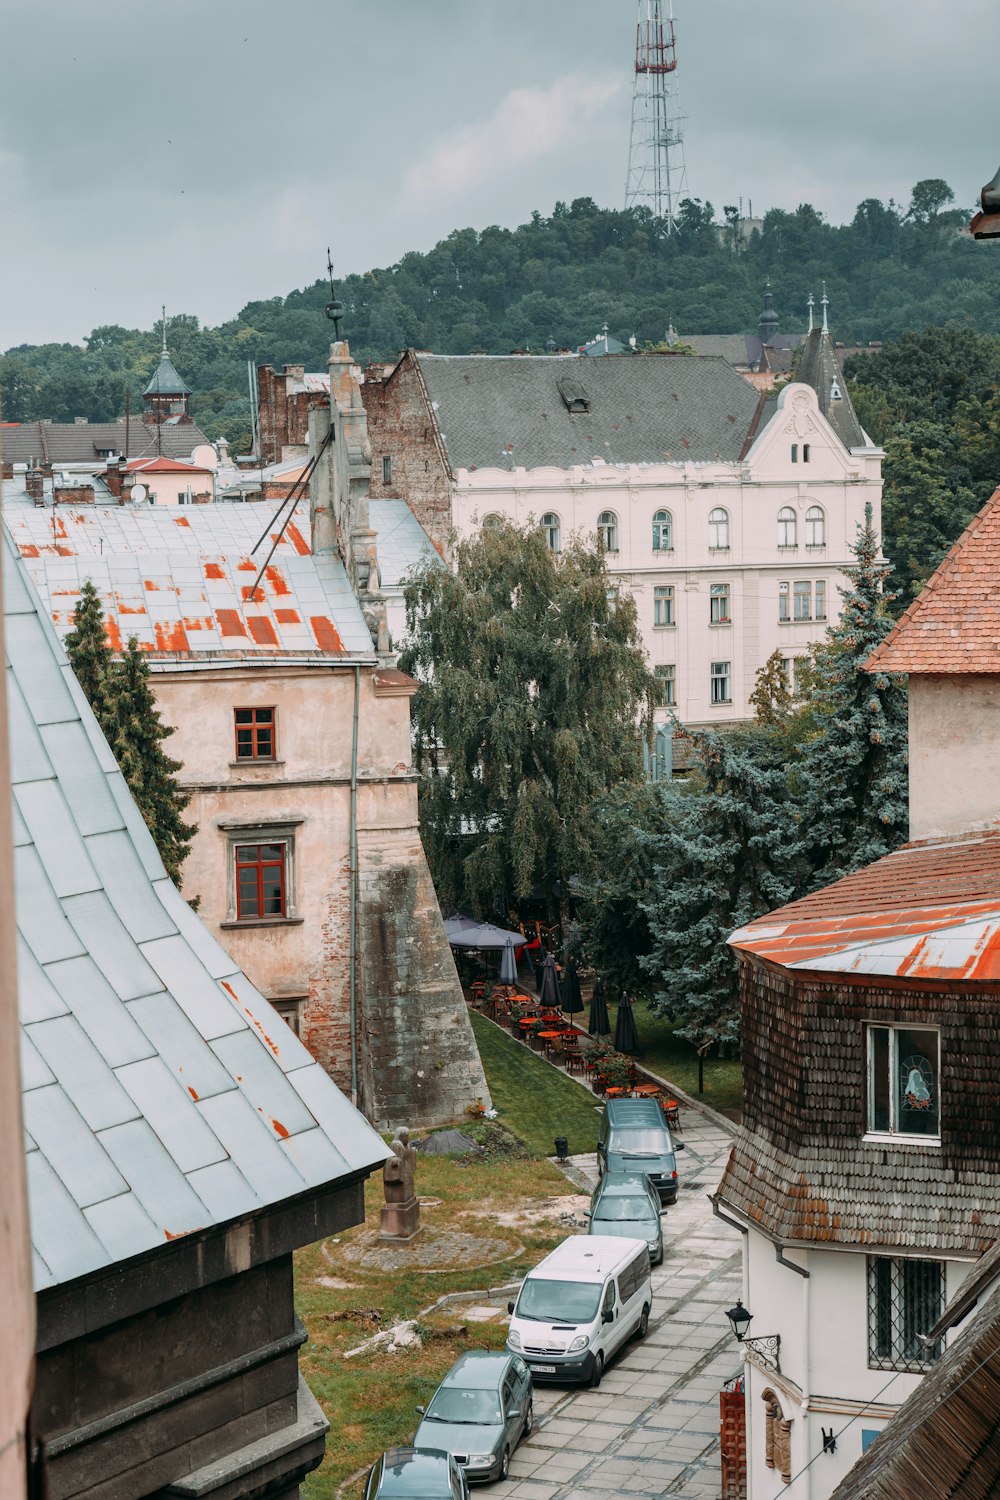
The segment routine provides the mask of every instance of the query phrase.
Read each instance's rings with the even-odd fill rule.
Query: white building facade
[[[774,412],[740,461],[613,464],[597,459],[567,469],[558,467],[458,469],[454,475],[453,514],[457,535],[466,537],[496,514],[522,525],[541,524],[554,551],[573,536],[602,538],[612,578],[634,595],[649,663],[660,684],[659,720],[675,715],[684,725],[718,726],[753,717],[749,700],[759,668],[779,649],[793,683],[796,663],[837,619],[853,542],[870,504],[876,529],[880,523],[882,451],[870,445],[849,450],[822,412],[813,387],[796,383],[782,389]]]

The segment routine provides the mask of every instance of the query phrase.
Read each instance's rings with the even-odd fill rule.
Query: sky
[[[150,328],[162,304],[213,325],[234,317],[248,301],[286,294],[323,276],[329,244],[339,274],[392,264],[405,250],[425,250],[457,227],[517,224],[560,201],[588,195],[604,207],[624,205],[637,0],[169,0],[3,0],[0,31],[5,66],[0,83],[0,347],[47,341],[79,342],[102,323]],[[969,208],[1000,159],[994,59],[1000,54],[999,0],[674,0],[689,192],[716,205],[751,202],[755,213],[810,201],[834,223],[846,221],[864,197],[908,203],[914,182],[942,176]]]

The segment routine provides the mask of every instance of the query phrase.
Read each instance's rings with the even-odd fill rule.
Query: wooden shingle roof
[[[935,674],[1000,674],[1000,488],[967,527],[920,593],[865,664],[868,671]]]

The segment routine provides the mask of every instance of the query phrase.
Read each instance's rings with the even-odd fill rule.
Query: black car
[[[468,1500],[469,1490],[464,1472],[451,1455],[439,1450],[403,1447],[387,1450],[373,1465],[365,1485],[365,1500],[439,1500]]]
[[[413,1440],[416,1448],[446,1448],[465,1471],[469,1480],[506,1479],[510,1457],[521,1438],[530,1434],[533,1423],[533,1391],[531,1374],[523,1357],[505,1352],[471,1351],[463,1355],[449,1371],[426,1408],[418,1407],[423,1417]]]

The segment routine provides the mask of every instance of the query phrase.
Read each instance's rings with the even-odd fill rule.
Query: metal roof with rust
[[[148,831],[9,537],[2,536],[9,727],[11,747],[23,1095],[35,1288],[44,1290],[343,1178],[372,1170],[387,1156],[383,1143],[196,917],[167,876]]]
[[[1000,674],[1000,488],[967,526],[922,590],[865,664],[868,671],[938,674]]]
[[[248,596],[262,561],[278,534],[270,507],[223,504],[179,507],[96,503],[77,506],[35,507],[14,480],[5,485],[4,525],[24,560],[61,636],[68,632],[83,583],[90,578],[103,599],[109,642],[118,650],[132,637],[162,663],[206,657],[231,663],[277,657],[331,657],[346,661],[376,659],[371,636],[341,560],[333,553],[310,553],[308,517],[293,520],[282,535],[253,599]],[[250,554],[264,532],[264,542],[255,555]]]
[[[942,840],[912,843],[822,890],[760,918],[733,933],[728,940],[733,947],[789,969],[906,978],[916,981],[957,980],[1000,983],[1000,829]]]

